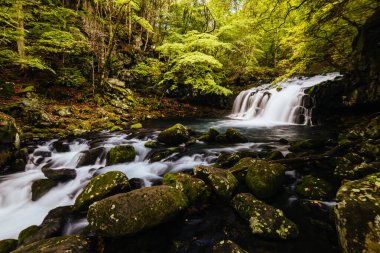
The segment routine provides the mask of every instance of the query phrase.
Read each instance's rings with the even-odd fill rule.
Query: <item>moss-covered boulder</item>
[[[230,199],[238,185],[238,181],[231,172],[223,169],[205,166],[197,166],[193,168],[195,176],[203,180],[210,185],[214,192],[221,198],[226,200]]]
[[[141,123],[137,123],[132,125],[131,124],[130,129],[141,129],[143,127]]]
[[[16,124],[16,123],[15,119],[8,115],[1,112],[0,113],[0,146],[3,145],[12,145],[18,148],[19,146],[19,130]]]
[[[332,185],[328,182],[326,180],[309,175],[302,177],[301,181],[297,184],[296,189],[296,193],[302,198],[314,200],[328,200],[332,197],[333,193],[333,189]]]
[[[250,228],[253,234],[263,237],[267,238],[282,239],[292,239],[297,237],[299,232],[297,226],[292,221],[285,217],[282,211],[271,206],[257,199],[252,195],[248,193],[242,193],[237,195],[232,199],[231,203],[234,208],[241,217],[249,222]]]
[[[151,162],[155,162],[163,160],[163,159],[168,157],[173,154],[176,153],[180,152],[180,148],[178,147],[172,147],[164,150],[160,150],[155,152],[150,156],[150,160]]]
[[[181,173],[168,173],[164,175],[163,182],[164,185],[168,185],[174,187],[179,190],[183,192],[187,197],[191,203],[196,203],[201,202],[207,199],[211,194],[210,189],[203,180],[199,179],[187,174]]]
[[[236,129],[230,128],[228,130],[227,128],[225,135],[228,142],[233,143],[243,143],[248,141],[248,139],[238,131]]]
[[[198,139],[200,141],[208,143],[212,143],[217,141],[217,136],[221,135],[220,134],[220,132],[214,128],[210,128],[207,133],[201,135]]]
[[[111,171],[104,174],[99,175],[93,178],[84,189],[76,199],[74,206],[74,209],[78,211],[87,209],[89,205],[97,201],[112,195],[122,192],[127,191],[129,186],[129,182],[127,177],[124,173],[117,171]]]
[[[131,235],[169,220],[173,218],[188,206],[188,200],[184,193],[170,186],[162,185],[163,186],[150,187],[136,190],[126,193],[115,195],[92,204],[89,209],[87,216],[91,229],[98,233],[108,237],[115,237]]]
[[[17,247],[17,240],[11,239],[7,239],[5,240],[1,240],[0,243],[0,253],[9,253],[16,249]]]
[[[213,253],[248,253],[248,252],[244,250],[238,245],[232,241],[228,240],[224,240],[219,242],[213,247]]]
[[[153,148],[151,149],[156,148],[159,146],[157,142],[152,141],[148,141],[144,143],[144,146],[148,148]]]
[[[265,158],[268,160],[276,160],[283,159],[284,157],[284,155],[282,154],[283,153],[277,150],[276,150],[274,151],[273,151],[267,154]]]
[[[249,151],[240,151],[230,154],[226,153],[222,153],[218,158],[216,162],[217,166],[224,168],[229,168],[232,166],[233,166],[242,159],[245,158],[256,158],[258,157],[258,153]]]
[[[158,136],[158,141],[164,143],[168,145],[178,145],[187,142],[190,138],[190,133],[189,129],[181,124],[177,124],[173,126],[160,132]]]
[[[380,172],[380,167],[378,162],[366,162],[364,161],[358,164],[354,161],[352,160],[357,157],[355,157],[350,154],[349,154],[345,156],[345,157],[337,159],[337,164],[334,170],[334,176],[338,178],[339,179],[343,179],[352,180],[359,179],[371,174],[378,172]]]
[[[254,164],[256,160],[254,158],[246,157],[242,159],[241,159],[232,167],[228,170],[240,181],[246,182],[245,181],[245,179],[247,174],[248,168]]]
[[[124,145],[126,146],[118,146],[114,147],[108,152],[107,157],[107,166],[113,165],[116,164],[130,162],[134,160],[136,155],[136,152],[133,146],[129,145]]]
[[[12,252],[13,253],[56,253],[60,252],[81,253],[90,253],[90,243],[88,239],[82,236],[78,235],[67,235],[69,236],[56,237],[43,240],[35,242],[26,246],[20,248]]]
[[[34,237],[35,236],[41,228],[40,226],[33,225],[29,227],[28,227],[20,232],[18,238],[18,246],[21,246],[26,244],[24,243],[30,241],[30,238]],[[25,243],[27,244],[29,244],[29,243]]]
[[[106,156],[106,149],[103,147],[97,147],[99,148],[95,148],[88,150],[80,152],[80,154],[76,168],[80,167],[85,166],[94,165],[98,159],[103,160]]]
[[[324,148],[326,143],[325,142],[324,140],[320,140],[306,139],[307,140],[296,141],[291,143],[289,149],[290,151],[295,152],[301,152],[306,150],[315,149],[319,149]]]
[[[32,183],[31,191],[32,193],[32,200],[35,201],[42,197],[44,195],[48,192],[58,184],[55,180],[47,179],[39,179],[41,180],[37,180]]]
[[[337,229],[342,252],[346,253],[367,252],[380,252],[380,173],[376,173],[359,180],[346,182],[339,190],[336,197],[337,201],[337,204],[334,209]]]
[[[247,171],[246,179],[246,183],[251,192],[256,196],[260,198],[267,198],[271,197],[278,192],[279,188],[280,189],[285,177],[285,172],[286,168],[282,165],[277,163],[271,163],[261,160],[255,160],[249,167]]]
[[[77,174],[75,169],[52,169],[48,167],[44,167],[43,166],[42,171],[47,178],[50,179],[63,182],[74,179],[76,178]]]

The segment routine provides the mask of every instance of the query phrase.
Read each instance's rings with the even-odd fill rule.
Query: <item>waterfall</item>
[[[338,73],[331,73],[324,75],[319,75],[312,77],[300,77],[288,79],[282,82],[277,84],[277,87],[273,87],[269,84],[243,91],[236,97],[230,117],[236,119],[251,120],[255,123],[282,124],[293,124],[312,125],[312,110],[314,106],[314,100],[305,91],[306,89],[325,81],[334,79],[341,74]]]

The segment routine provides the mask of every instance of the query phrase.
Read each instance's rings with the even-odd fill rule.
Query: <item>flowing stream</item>
[[[145,122],[144,126],[146,130],[138,133],[124,132],[113,133],[101,132],[87,139],[79,139],[69,140],[62,144],[70,147],[64,152],[58,152],[54,144],[60,142],[59,139],[41,143],[31,148],[31,152],[24,172],[0,176],[0,239],[17,238],[20,231],[31,225],[39,225],[50,210],[59,206],[72,205],[81,191],[95,174],[99,174],[114,170],[123,172],[130,178],[139,178],[144,180],[146,186],[152,185],[166,173],[190,170],[196,165],[211,165],[221,153],[230,153],[238,151],[255,151],[259,152],[269,148],[280,150],[285,156],[288,152],[288,146],[278,143],[279,139],[284,138],[290,141],[308,138],[322,138],[326,139],[336,135],[337,129],[324,126],[303,126],[312,120],[306,119],[300,124],[294,124],[295,112],[300,102],[304,100],[303,90],[322,81],[331,79],[339,74],[333,74],[303,79],[292,79],[282,84],[283,90],[279,92],[272,88],[255,88],[241,93],[236,99],[231,117],[224,119],[186,119]],[[248,143],[232,145],[209,145],[198,141],[195,145],[182,148],[187,149],[180,154],[176,153],[158,162],[149,162],[149,156],[153,151],[143,145],[147,141],[156,139],[159,131],[178,122],[188,125],[197,131],[206,131],[210,126],[222,131],[229,127],[235,127],[250,139]],[[45,178],[41,170],[45,166],[54,169],[70,168],[77,170],[77,177],[73,180],[59,184],[42,197],[36,201],[31,201],[31,188],[33,181]],[[111,166],[106,166],[106,154],[113,147],[120,145],[133,145],[137,153],[136,159],[132,162]],[[66,225],[65,233],[70,234],[79,231],[87,225],[86,219],[73,221]],[[287,202],[283,205],[288,205],[295,196],[287,196]],[[289,172],[287,176],[296,179],[296,172]]]

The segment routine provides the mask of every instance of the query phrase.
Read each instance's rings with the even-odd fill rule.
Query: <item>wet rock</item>
[[[40,151],[36,151],[32,154],[35,156],[39,156],[45,158],[50,157],[52,156],[52,152],[50,151],[38,150]]]
[[[359,180],[346,182],[339,190],[336,197],[337,199],[337,204],[334,209],[337,229],[341,248],[343,253],[364,252],[380,252],[380,183],[380,173],[376,173]]]
[[[15,119],[1,112],[0,113],[0,146],[6,145],[10,145],[12,147],[19,148],[20,143],[20,139],[19,136],[20,132],[16,124],[16,123]]]
[[[34,181],[31,188],[32,194],[32,201],[36,201],[48,192],[58,184],[55,180],[47,179],[39,179],[41,180]]]
[[[130,189],[134,190],[137,189],[143,188],[145,185],[144,180],[140,178],[131,178],[130,180],[129,178],[129,183]]]
[[[107,157],[107,166],[113,165],[116,164],[130,162],[134,160],[136,155],[136,152],[133,146],[129,145],[125,145],[127,146],[118,146],[113,148],[108,152]]]
[[[225,135],[228,142],[233,143],[243,143],[248,141],[248,139],[235,129],[231,128],[229,128],[228,130],[227,128]]]
[[[302,177],[301,181],[297,184],[296,189],[296,193],[301,197],[306,199],[317,200],[329,200],[332,196],[332,191],[333,189],[330,183],[323,179],[319,178],[309,175]]]
[[[166,185],[171,186],[183,192],[187,197],[191,203],[196,203],[204,201],[211,195],[210,189],[203,180],[193,177],[187,174],[181,173],[166,173],[163,179],[163,184]]]
[[[289,141],[283,138],[281,138],[281,140],[280,138],[278,142],[283,145],[287,145],[289,142]]]
[[[82,253],[89,252],[90,248],[90,243],[88,239],[82,236],[78,235],[67,235],[69,236],[56,237],[39,241],[33,243],[18,249],[12,252],[13,253],[56,253],[63,252],[78,253]]]
[[[17,247],[17,240],[11,239],[7,239],[5,240],[1,240],[0,243],[0,253],[9,253],[16,249]]]
[[[67,221],[69,216],[72,212],[72,206],[62,206],[51,210],[46,216],[40,226],[32,226],[27,228],[20,233],[19,238],[20,239],[19,244],[23,246],[45,239],[61,235],[65,224]]]
[[[266,159],[269,160],[275,160],[282,159],[284,158],[283,154],[279,151],[275,150],[277,151],[273,151],[266,155]]]
[[[238,185],[238,180],[233,176],[231,172],[223,169],[211,167],[203,166],[197,166],[193,168],[195,176],[203,180],[210,185],[213,190],[216,194],[223,199],[227,200],[231,198],[231,197]]]
[[[50,179],[63,182],[71,180],[76,178],[77,174],[75,169],[51,169],[47,167],[43,167],[42,170],[42,171],[47,178]]]
[[[246,179],[246,183],[251,192],[256,196],[260,198],[267,198],[271,197],[278,192],[285,178],[285,172],[286,168],[283,165],[275,163],[270,163],[265,161],[259,160],[254,160],[248,168]]]
[[[229,169],[230,172],[235,175],[236,178],[240,181],[245,182],[245,180],[247,173],[248,169],[251,165],[255,163],[256,160],[254,158],[246,157],[247,158],[240,159],[234,166]]]
[[[325,147],[325,141],[321,140],[320,140],[306,139],[308,140],[304,140],[293,142],[290,145],[289,150],[293,152],[301,152],[306,150],[315,149],[320,149]]]
[[[198,139],[200,141],[210,143],[217,142],[217,138],[220,134],[221,133],[214,128],[210,128],[206,134],[201,135]]]
[[[69,144],[61,142],[62,141],[56,141],[51,144],[51,145],[54,151],[59,153],[68,152],[70,151],[70,147]]]
[[[242,193],[237,195],[232,199],[231,203],[234,208],[241,217],[249,222],[250,228],[253,234],[263,237],[267,238],[282,239],[292,239],[297,237],[299,232],[297,226],[292,221],[285,217],[282,211],[271,206],[257,199],[252,195],[248,193]]]
[[[181,191],[169,186],[156,186],[136,190],[126,193],[115,195],[92,204],[89,209],[87,216],[91,228],[96,232],[108,237],[115,237],[131,235],[169,220],[176,216],[187,207],[188,201],[186,197]]]
[[[334,171],[334,177],[335,175],[338,179],[342,179],[353,180],[363,178],[363,177],[380,171],[380,164],[376,162],[371,163],[363,162],[359,164],[355,164],[350,161],[347,157],[343,157],[343,158],[338,159],[338,163],[335,168]]]
[[[216,244],[213,248],[213,253],[248,253],[247,251],[243,250],[240,246],[233,242],[229,240],[223,240]]]
[[[161,161],[162,159],[166,158],[175,153],[180,152],[180,148],[178,147],[171,147],[173,148],[168,148],[168,149],[155,152],[150,156],[150,161],[153,162]]]
[[[87,209],[92,203],[112,195],[128,190],[129,186],[128,178],[124,173],[117,171],[111,171],[104,174],[99,175],[93,178],[88,184],[77,198],[74,205],[74,209],[78,211]]]
[[[159,146],[158,143],[157,143],[153,141],[148,141],[144,143],[144,146],[148,148],[153,148],[151,149],[156,148]]]
[[[141,123],[137,123],[132,125],[131,124],[130,129],[141,129],[143,127]]]
[[[175,125],[162,131],[158,136],[158,141],[159,141],[168,145],[178,145],[187,142],[190,138],[190,130],[186,127],[181,124],[177,124]]]
[[[221,154],[216,161],[217,165],[223,168],[228,168],[235,165],[238,162],[242,159],[248,157],[253,158],[257,158],[258,156],[259,155],[255,152],[243,151],[239,151],[231,154]]]
[[[91,165],[94,165],[98,159],[101,161],[105,158],[106,154],[106,149],[103,147],[97,147],[99,148],[94,148],[86,151],[82,151],[78,160],[77,168],[79,167]]]
[[[12,152],[10,150],[6,149],[4,150],[0,150],[0,168],[1,168],[10,162],[10,161],[12,157]]]

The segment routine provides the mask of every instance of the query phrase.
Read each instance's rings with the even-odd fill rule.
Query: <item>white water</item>
[[[258,125],[280,125],[293,124],[312,125],[311,115],[314,104],[313,98],[304,93],[306,89],[322,82],[333,79],[339,75],[339,73],[332,73],[324,75],[320,75],[309,78],[304,77],[300,78],[294,78],[288,79],[278,84],[283,90],[277,92],[276,87],[272,87],[268,84],[243,91],[238,95],[234,102],[231,118],[249,121],[245,124]]]
[[[158,162],[151,163],[146,159],[150,149],[144,146],[146,140],[134,139],[129,139],[128,135],[123,134],[106,138],[95,146],[98,147],[104,147],[104,154],[99,157],[105,157],[105,153],[113,147],[117,145],[133,145],[137,153],[135,161],[111,166],[106,166],[106,160],[98,157],[96,161],[93,165],[77,167],[78,162],[83,153],[89,150],[91,145],[90,141],[84,140],[77,141],[70,143],[70,151],[63,153],[54,152],[51,145],[55,140],[46,143],[36,148],[33,153],[29,155],[29,159],[24,172],[3,176],[0,177],[0,240],[4,239],[13,238],[17,239],[19,232],[32,225],[40,225],[49,211],[59,206],[73,205],[76,198],[91,179],[95,173],[104,173],[115,170],[124,172],[130,178],[140,178],[144,180],[146,186],[150,186],[154,180],[160,179],[160,176],[169,171],[176,172],[190,169],[197,165],[207,165],[222,151],[240,150],[239,148],[247,148],[252,144],[247,143],[234,148],[218,148],[198,151],[199,153],[184,156],[177,160],[168,158]],[[41,170],[45,165],[49,165],[50,168],[55,169],[67,168],[76,169],[77,177],[73,180],[59,184],[35,202],[31,200],[31,188],[33,181],[45,178]],[[74,232],[87,225],[86,218],[68,223],[64,229],[64,233],[68,234]],[[51,152],[51,157],[36,156],[40,151]]]

